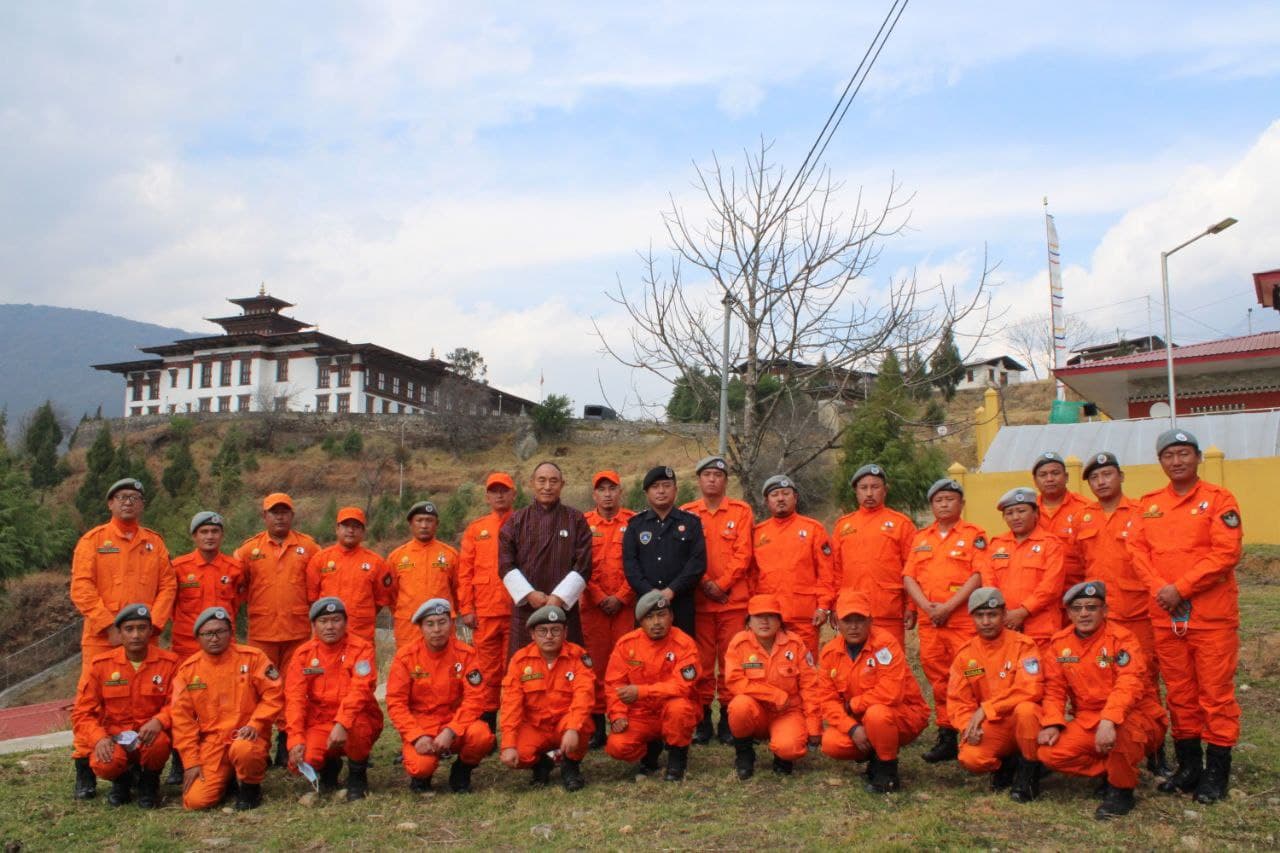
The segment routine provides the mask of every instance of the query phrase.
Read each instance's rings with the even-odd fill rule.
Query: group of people
[[[1192,433],[1174,429],[1159,436],[1155,454],[1170,482],[1136,501],[1125,496],[1120,461],[1107,451],[1092,456],[1082,470],[1094,502],[1068,490],[1066,462],[1054,451],[1037,456],[1030,471],[1036,488],[1013,488],[998,501],[1007,531],[992,535],[963,519],[964,489],[956,480],[940,479],[927,491],[932,523],[922,529],[886,504],[891,477],[879,464],[863,465],[851,478],[858,505],[830,529],[797,511],[799,489],[787,475],[769,477],[761,492],[769,516],[757,524],[750,505],[728,496],[729,465],[716,455],[696,464],[698,499],[677,508],[675,471],[662,465],[644,475],[645,511],[622,508],[620,476],[607,469],[592,477],[593,510],[583,513],[561,502],[564,475],[553,461],[532,469],[532,504],[516,512],[514,479],[499,471],[484,482],[489,513],[465,528],[459,551],[437,539],[437,508],[424,500],[407,511],[412,539],[383,558],[363,545],[366,518],[357,507],[338,510],[335,545],[324,548],[294,528],[293,501],[279,492],[261,502],[265,529],[225,556],[221,515],[202,511],[190,521],[195,551],[172,560],[159,536],[139,524],[144,502],[142,483],[126,478],[107,490],[111,521],[84,534],[74,555],[70,596],[84,615],[84,664],[73,717],[77,798],[94,797],[97,778],[113,781],[108,801],[156,807],[165,761],[188,809],[208,808],[234,794],[239,810],[258,806],[276,728],[276,764],[313,777],[322,792],[336,790],[345,757],[347,799],[366,797],[369,753],[384,727],[373,638],[379,608],[392,612],[396,649],[386,681],[385,712],[401,738],[400,762],[413,790],[427,790],[441,761],[450,759],[449,789],[469,792],[473,768],[496,749],[503,766],[530,769],[533,784],[548,784],[556,766],[567,791],[583,788],[582,759],[591,748],[674,782],[686,777],[691,743],[733,745],[738,779],[754,776],[757,741],[768,743],[774,773],[788,774],[809,749],[866,765],[866,788],[880,794],[900,789],[898,754],[935,719],[938,735],[924,762],[956,761],[1022,803],[1035,799],[1049,770],[1097,780],[1100,819],[1129,813],[1143,758],[1165,792],[1186,792],[1205,804],[1224,798],[1240,720],[1234,692],[1242,519],[1230,492],[1198,478],[1199,445]],[[904,652],[906,631],[918,630],[920,663],[933,695],[932,713]],[[235,642],[235,617],[245,605],[248,644]],[[1171,726],[1178,767],[1165,764],[1164,740]],[[155,642],[172,621],[171,652]]]

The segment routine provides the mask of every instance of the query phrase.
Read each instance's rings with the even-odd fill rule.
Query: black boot
[[[579,762],[564,757],[561,768],[561,781],[564,788],[567,792],[576,792],[585,787],[586,781],[581,771]]]
[[[1172,775],[1157,785],[1157,790],[1165,793],[1192,792],[1196,789],[1204,770],[1202,746],[1199,738],[1175,740],[1175,756],[1179,765]]]
[[[605,715],[601,714],[593,714],[592,718],[594,725],[594,730],[587,747],[592,750],[598,750],[604,748],[607,738],[608,731]]]
[[[112,806],[119,806],[132,802],[132,791],[134,780],[135,768],[128,768],[112,782],[111,789],[107,797],[107,802]]]
[[[540,786],[549,785],[551,773],[554,767],[554,763],[550,758],[545,755],[540,755],[532,770],[531,785]]]
[[[1113,817],[1126,815],[1134,808],[1135,800],[1133,789],[1119,788],[1108,784],[1107,793],[1102,802],[1095,811],[1095,818],[1099,820],[1105,820]]]
[[[877,759],[872,768],[872,774],[864,785],[868,793],[878,793],[883,794],[898,791],[900,787],[897,759],[887,760],[881,760]]]
[[[654,740],[647,743],[646,754],[642,759],[638,767],[638,772],[644,774],[652,773],[659,769],[659,763],[661,755],[665,747],[664,741],[658,740]]]
[[[481,716],[480,719],[487,724],[491,733],[497,735],[497,710],[484,712]]]
[[[419,793],[426,792],[431,790],[431,777],[426,777],[420,778],[414,777],[410,777],[409,788],[411,792]]]
[[[346,784],[346,802],[353,802],[365,799],[368,794],[368,780],[367,776],[368,762],[358,762],[348,759],[348,772]]]
[[[449,779],[450,790],[454,793],[471,793],[471,775],[476,765],[464,763],[460,758],[456,758],[450,770]]]
[[[991,785],[991,791],[999,791],[1010,787],[1016,772],[1019,755],[1016,752],[1001,759],[1000,767],[992,774]]]
[[[281,730],[277,732],[276,743],[276,751],[273,766],[279,768],[283,768],[287,767],[288,761],[287,735],[285,731]]]
[[[342,768],[342,760],[337,757],[327,757],[318,772],[318,791],[322,794],[330,794],[339,789],[338,779]]]
[[[942,727],[938,729],[937,739],[933,747],[921,756],[926,763],[937,763],[949,760],[954,760],[958,755],[958,731],[952,728]]]
[[[710,742],[714,734],[712,722],[711,709],[710,705],[703,706],[703,714],[694,731],[693,738],[693,744],[705,745]]]
[[[753,777],[756,758],[754,744],[752,738],[734,738],[735,756],[734,766],[738,779],[744,781]]]
[[[1096,798],[1101,799],[1106,797],[1110,789],[1110,785],[1105,772],[1097,777],[1098,781],[1094,789],[1093,793]]]
[[[169,771],[165,779],[165,784],[171,786],[179,786],[183,784],[184,778],[184,766],[180,755],[177,750],[173,750],[171,754],[171,759]]]
[[[1154,776],[1162,778],[1167,778],[1173,774],[1174,770],[1168,763],[1167,758],[1166,745],[1162,739],[1157,748],[1150,753],[1147,758],[1147,769]]]
[[[720,710],[720,715],[716,730],[717,738],[721,744],[728,745],[733,745],[734,739],[728,721],[728,716],[726,707],[722,706]]]
[[[237,797],[234,806],[234,810],[241,811],[254,809],[260,806],[262,802],[261,784],[252,784],[240,782],[238,786]]]
[[[90,761],[88,757],[74,759],[75,777],[74,798],[80,800],[86,800],[91,799],[96,795],[97,779],[90,766]]]
[[[1211,744],[1207,748],[1205,770],[1196,788],[1194,798],[1197,803],[1210,804],[1228,798],[1228,786],[1232,757],[1232,747],[1224,747]]]
[[[667,766],[663,781],[676,782],[684,780],[687,768],[689,747],[683,747],[667,746]]]
[[[239,798],[240,786],[235,776],[231,776],[225,786],[217,804],[220,808],[229,800]]]
[[[1028,803],[1033,801],[1039,796],[1042,763],[1038,761],[1029,761],[1019,755],[1016,759],[1016,765],[1009,796],[1012,801],[1019,803]]]
[[[159,789],[160,781],[159,771],[141,770],[138,777],[137,786],[137,805],[143,809],[154,809],[159,807],[160,803]]]
[[[782,759],[775,755],[772,762],[772,771],[776,774],[790,776],[793,772],[794,762]]]

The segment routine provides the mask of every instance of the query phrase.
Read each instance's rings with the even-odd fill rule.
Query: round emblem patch
[[[354,673],[358,676],[364,677],[369,675],[372,670],[370,662],[366,660],[362,660],[357,662],[354,668]]]
[[[875,658],[878,663],[882,665],[889,665],[893,660],[893,656],[890,650],[886,647],[883,647],[875,653]]]

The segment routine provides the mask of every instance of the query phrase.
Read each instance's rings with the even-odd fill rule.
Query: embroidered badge
[[[265,671],[265,677],[272,681],[279,680],[280,675],[278,669],[273,665],[269,665]]]
[[[696,677],[696,667],[693,665],[688,665],[681,669],[681,676],[687,681],[693,681]]]
[[[473,669],[467,673],[466,678],[467,682],[473,686],[479,686],[482,682],[483,679],[482,674],[478,669]]]
[[[366,660],[362,660],[357,662],[354,668],[354,673],[358,676],[364,677],[369,675],[371,673],[372,669],[370,662]]]
[[[1221,516],[1221,519],[1227,528],[1235,529],[1239,527],[1241,523],[1239,514],[1234,510],[1229,510]]]
[[[1035,675],[1039,673],[1040,669],[1038,658],[1027,658],[1022,661],[1022,667],[1029,675]]]
[[[582,654],[581,660],[584,665],[589,668],[594,668],[592,659],[589,654]]]
[[[979,535],[974,541],[974,547],[979,550],[985,550],[987,544],[985,538]]]
[[[875,658],[878,663],[882,665],[888,665],[893,661],[893,656],[890,650],[886,647],[883,647],[875,653]]]
[[[652,539],[652,533],[649,531],[642,531],[639,535],[639,542],[643,545],[647,545]]]

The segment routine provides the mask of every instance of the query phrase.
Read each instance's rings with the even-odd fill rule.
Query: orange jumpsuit
[[[377,553],[362,546],[348,549],[336,544],[318,551],[308,563],[306,571],[308,600],[313,602],[324,596],[334,596],[343,601],[347,611],[349,632],[371,643],[375,642],[376,617],[378,609],[393,604],[392,589],[395,582],[394,574]]]
[[[548,751],[558,749],[565,731],[574,730],[579,734],[578,750],[564,756],[571,760],[581,760],[587,752],[589,739],[595,729],[590,715],[595,701],[595,677],[590,656],[582,647],[566,641],[558,657],[549,668],[536,644],[531,643],[517,651],[509,663],[503,683],[499,724],[503,749],[514,748],[518,751],[519,767],[530,768]]]
[[[1136,637],[1125,629],[1107,621],[1087,639],[1081,639],[1070,626],[1053,635],[1048,646],[1050,653],[1043,658],[1045,689],[1041,719],[1042,726],[1062,726],[1057,744],[1039,747],[1039,759],[1051,769],[1074,775],[1096,777],[1104,773],[1112,787],[1133,789],[1138,781],[1138,764],[1145,755],[1150,723],[1141,712],[1141,700],[1148,687],[1145,661]],[[1116,724],[1117,736],[1113,749],[1105,756],[1095,750],[1096,729],[1103,718]],[[1065,717],[1068,700],[1074,716],[1069,723]]]
[[[391,571],[393,579],[390,590],[396,645],[397,649],[422,637],[419,628],[410,621],[414,613],[421,604],[433,598],[441,598],[450,602],[456,613],[459,605],[458,586],[458,551],[436,538],[426,544],[413,539],[390,552],[386,561]]]
[[[200,766],[203,774],[183,794],[183,807],[195,810],[209,808],[218,802],[233,772],[241,783],[260,784],[266,773],[272,723],[282,711],[284,703],[282,680],[278,670],[260,649],[232,643],[223,653],[215,657],[201,651],[180,664],[173,678],[172,713],[172,742],[187,770]],[[236,731],[248,725],[258,732],[254,740],[235,738]]]
[[[327,758],[345,755],[353,762],[365,762],[383,727],[383,716],[374,694],[378,677],[375,651],[371,644],[349,633],[332,646],[315,637],[298,647],[285,674],[284,688],[288,749],[301,745],[305,747],[304,761],[318,769]],[[340,723],[349,734],[345,746],[329,751],[328,739],[335,723]]]
[[[1021,630],[1038,643],[1044,656],[1048,654],[1048,641],[1062,627],[1063,565],[1063,545],[1058,537],[1036,527],[1020,544],[1009,531],[988,542],[982,574],[982,585],[998,587],[1003,594],[1009,611],[1022,607],[1029,611]]]
[[[917,532],[903,575],[914,579],[930,602],[945,603],[976,573],[980,574],[987,543],[985,530],[961,519],[943,536],[936,522]],[[976,635],[975,629],[963,603],[951,613],[945,625],[936,627],[926,614],[920,614],[918,622],[921,667],[932,691],[937,725],[941,728],[954,728],[947,706],[947,681],[951,664],[961,647]]]
[[[221,606],[230,614],[237,613],[243,589],[241,564],[235,558],[219,553],[212,562],[205,562],[198,549],[173,560],[172,564],[177,586],[177,591],[173,614],[171,648],[182,660],[201,649],[193,631],[196,617],[208,607]]]
[[[136,669],[121,646],[95,657],[82,671],[71,716],[75,756],[90,756],[90,768],[100,778],[114,780],[126,771],[132,762],[147,770],[156,771],[162,770],[171,750],[170,730],[172,723],[169,702],[171,680],[179,662],[175,654],[151,645],[143,662]],[[154,718],[164,727],[149,746],[138,746],[133,752],[115,744],[111,761],[106,764],[99,763],[93,749],[103,737],[114,736],[125,731],[135,731]]]
[[[1174,739],[1201,738],[1214,746],[1231,747],[1238,741],[1240,709],[1235,697],[1234,679],[1239,655],[1239,605],[1235,568],[1243,551],[1239,505],[1230,491],[1200,479],[1187,495],[1178,497],[1170,487],[1144,495],[1139,501],[1141,518],[1135,518],[1128,541],[1138,574],[1146,576],[1152,596],[1167,584],[1174,584],[1184,601],[1191,605],[1189,620],[1175,627],[1170,616],[1151,599],[1150,609],[1160,670],[1166,684],[1166,696]]]
[[[1028,761],[1037,761],[1037,737],[1041,728],[1040,703],[1044,694],[1044,680],[1039,648],[1031,638],[1019,632],[1003,630],[995,640],[989,641],[976,635],[960,649],[951,666],[946,698],[949,716],[960,736],[958,762],[973,774],[998,770],[1003,758],[1018,753]],[[981,741],[975,746],[962,736],[979,707],[984,715]]]
[[[475,614],[476,624],[473,634],[473,642],[479,661],[486,697],[484,710],[490,713],[499,708],[499,691],[505,670],[507,649],[510,639],[512,601],[498,573],[498,532],[509,514],[491,513],[469,524],[462,535],[458,577],[459,612],[463,615]]]
[[[683,747],[691,743],[693,732],[702,712],[697,702],[697,684],[699,677],[699,651],[695,641],[674,625],[666,637],[658,641],[651,640],[642,628],[623,635],[615,646],[609,659],[604,681],[610,722],[622,718],[628,721],[627,729],[619,733],[610,732],[605,747],[606,754],[621,761],[635,762],[644,757],[649,741],[660,740],[668,746]],[[626,685],[637,685],[639,698],[628,706],[617,697],[616,689]]]
[[[635,594],[625,578],[622,557],[622,540],[627,521],[636,514],[625,508],[619,510],[613,519],[605,520],[595,509],[584,513],[591,531],[592,541],[592,569],[579,606],[585,645],[593,661],[607,662],[617,641],[635,627],[634,610]],[[622,603],[621,609],[612,616],[606,615],[599,607],[599,603],[609,596],[616,596]],[[603,679],[597,679],[597,698],[593,712],[604,715],[606,707]]]
[[[805,642],[783,629],[776,635],[772,652],[766,651],[754,634],[748,630],[740,631],[731,642],[726,652],[726,679],[732,698],[728,707],[730,731],[738,738],[768,738],[770,750],[781,760],[793,761],[805,755],[808,737],[820,735],[822,718],[813,659]]]
[[[155,638],[160,635],[172,614],[176,584],[168,552],[159,534],[147,528],[136,525],[121,525],[113,519],[88,531],[79,540],[73,554],[69,597],[84,617],[81,643],[82,672],[96,656],[113,648],[107,641],[107,633],[120,609],[131,603],[143,603],[150,606]],[[133,539],[123,538],[130,530]]]
[[[858,749],[849,733],[858,725],[862,725],[876,757],[885,761],[896,760],[899,748],[915,740],[928,724],[930,711],[907,661],[905,653],[892,631],[873,625],[866,641],[853,658],[843,637],[838,634],[824,645],[818,663],[817,694],[827,727],[823,733],[821,747],[824,754],[836,759],[864,761],[871,757]]]
[[[415,642],[399,647],[391,665],[387,683],[386,700],[388,715],[401,736],[404,767],[411,777],[421,779],[430,778],[439,765],[439,756],[419,754],[413,744],[423,736],[434,738],[446,727],[456,734],[452,750],[465,764],[476,765],[493,749],[494,738],[488,727],[480,718],[485,709],[488,694],[478,656],[474,648],[455,638],[440,652],[433,652],[420,635]]]
[[[707,568],[702,581],[712,580],[729,596],[725,603],[714,602],[703,593],[700,584],[695,593],[695,638],[700,654],[698,696],[701,706],[708,706],[717,697],[722,708],[727,707],[730,697],[726,684],[724,655],[729,643],[745,624],[747,605],[755,580],[752,556],[753,511],[749,503],[725,497],[714,511],[708,509],[703,498],[686,504],[680,508],[699,516],[705,535]]]
[[[883,506],[873,510],[860,508],[839,518],[833,527],[831,541],[837,591],[847,588],[858,590],[866,594],[870,602],[875,626],[890,631],[901,646],[905,640],[904,615],[909,604],[902,585],[903,570],[910,557],[916,528],[908,516]]]
[[[785,518],[770,518],[756,525],[754,533],[753,562],[756,569],[756,587],[752,594],[770,594],[778,596],[785,611],[782,615],[786,631],[802,640],[813,657],[817,656],[819,632],[812,622],[816,609],[832,609],[836,593],[832,550],[825,528],[815,519],[795,513]]]
[[[1037,504],[1039,509],[1038,524],[1039,529],[1058,537],[1063,546],[1063,588],[1059,591],[1058,600],[1060,608],[1061,597],[1069,588],[1085,579],[1085,563],[1074,542],[1074,529],[1077,522],[1084,513],[1089,511],[1091,502],[1076,492],[1068,490],[1062,503],[1055,509],[1051,511],[1045,507],[1042,496],[1037,498]]]

